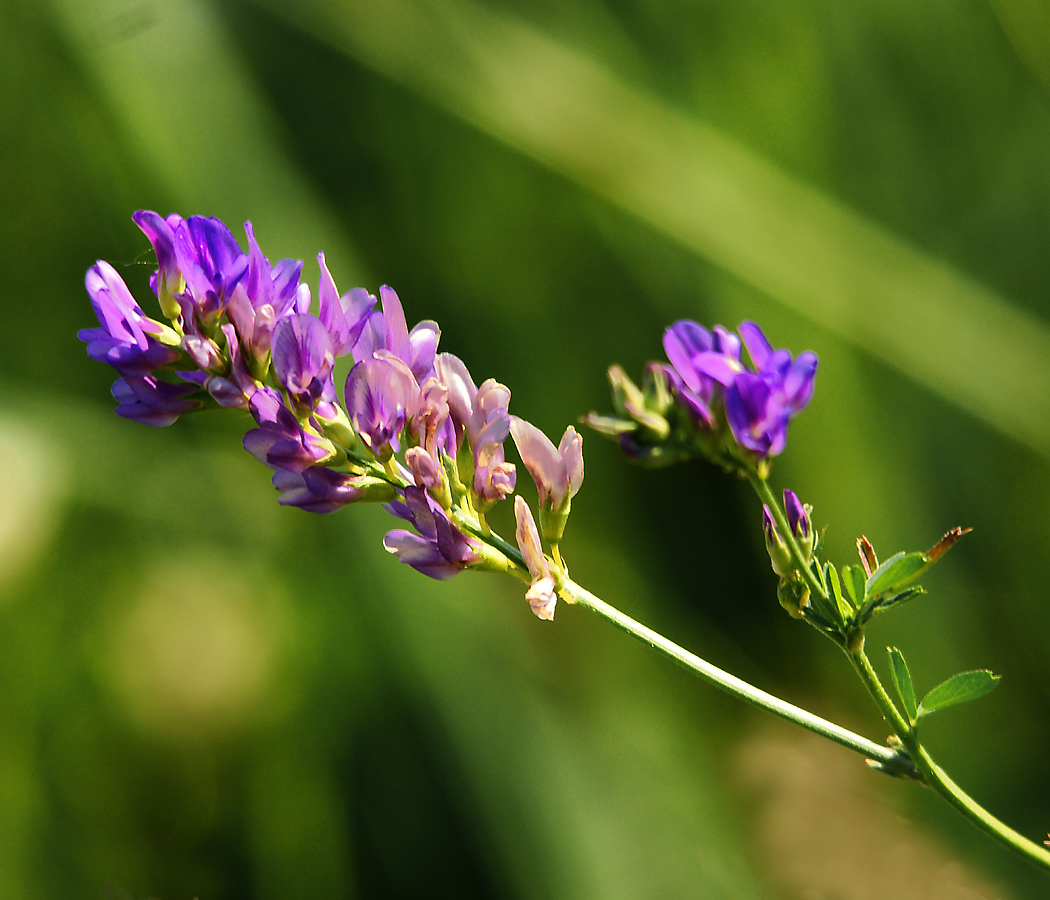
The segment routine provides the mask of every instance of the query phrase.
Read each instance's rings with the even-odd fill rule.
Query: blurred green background
[[[589,409],[608,409],[604,369],[615,360],[637,374],[671,320],[760,321],[775,344],[821,355],[817,391],[773,477],[814,505],[834,560],[847,563],[862,531],[882,553],[927,547],[956,523],[975,529],[927,581],[930,595],[874,625],[868,643],[880,668],[886,642],[903,648],[921,690],[964,668],[989,667],[1005,677],[992,697],[929,720],[926,739],[940,763],[994,813],[1037,841],[1050,827],[1050,609],[1046,573],[1050,534],[1050,9],[1039,0],[716,2],[679,0],[6,0],[0,3],[0,259],[5,270],[0,365],[0,896],[13,899],[117,896],[183,898],[991,898],[1046,897],[1048,878],[999,850],[928,792],[869,773],[860,760],[724,698],[586,613],[562,606],[553,627],[535,619],[511,581],[476,575],[437,585],[398,565],[381,550],[386,514],[368,507],[322,518],[278,507],[266,471],[239,448],[245,415],[194,417],[157,431],[115,417],[107,394],[114,373],[88,360],[75,332],[93,324],[82,274],[99,257],[115,262],[148,308],[148,267],[130,264],[149,246],[129,218],[136,208],[219,215],[235,230],[249,217],[269,257],[302,256],[311,283],[322,248],[340,286],[393,284],[413,321],[433,317],[479,381],[493,375],[513,389],[513,410],[555,435]],[[564,548],[577,581],[740,676],[880,740],[887,732],[835,649],[781,612],[747,488],[700,464],[651,473],[626,466],[613,445],[586,434],[587,477]]]

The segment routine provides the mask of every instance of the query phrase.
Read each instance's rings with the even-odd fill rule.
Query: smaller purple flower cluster
[[[284,260],[272,265],[259,249],[251,223],[246,223],[247,254],[219,219],[139,212],[133,218],[152,243],[159,265],[149,282],[170,325],[146,316],[114,268],[101,260],[87,273],[86,285],[101,326],[80,332],[91,357],[114,367],[120,375],[113,388],[119,415],[154,426],[168,426],[187,413],[214,406],[246,409],[256,423],[242,441],[246,450],[271,469],[281,504],[327,514],[353,502],[386,501],[390,512],[414,528],[390,531],[383,544],[403,562],[434,578],[448,578],[467,568],[518,571],[544,599],[531,605],[541,618],[552,618],[560,568],[544,561],[535,526],[522,532],[521,559],[510,559],[505,542],[490,540],[485,511],[514,492],[517,468],[505,458],[504,443],[511,434],[540,494],[540,522],[555,553],[572,500],[583,478],[582,440],[570,427],[557,448],[535,426],[509,414],[510,390],[491,378],[477,387],[461,359],[438,351],[440,328],[430,320],[409,328],[397,293],[383,285],[379,299],[360,287],[341,295],[320,253],[317,313],[311,312],[311,289],[301,281],[302,261]],[[353,362],[339,401],[334,374],[336,359],[350,355]],[[531,523],[531,512],[519,496],[518,521],[523,506]]]
[[[812,396],[818,357],[810,351],[794,357],[785,349],[774,350],[759,327],[750,321],[742,323],[737,334],[718,325],[711,331],[692,320],[680,320],[664,331],[663,344],[669,363],[650,362],[642,388],[635,386],[619,366],[609,370],[618,417],[588,416],[586,422],[600,432],[617,437],[628,456],[652,464],[664,464],[697,455],[704,455],[731,469],[754,470],[785,450],[789,421],[806,406]],[[741,358],[741,349],[746,350],[752,366],[748,367]]]

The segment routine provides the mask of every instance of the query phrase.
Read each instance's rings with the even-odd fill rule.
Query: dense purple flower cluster
[[[662,465],[699,455],[706,456],[730,469],[756,470],[784,451],[790,419],[804,408],[812,396],[818,358],[810,351],[794,357],[785,349],[774,350],[759,327],[750,321],[742,323],[737,334],[717,325],[712,331],[691,320],[680,320],[664,331],[663,344],[669,362],[651,362],[647,366],[642,387],[636,387],[618,365],[609,370],[618,417],[591,415],[585,421],[600,432],[617,438],[627,456],[650,465]],[[752,366],[748,367],[741,358],[742,348],[747,351]]]
[[[120,376],[112,389],[119,415],[154,426],[168,426],[186,413],[214,406],[246,409],[256,424],[244,437],[244,449],[272,469],[280,503],[324,514],[358,501],[387,501],[389,510],[414,528],[390,531],[385,548],[427,576],[446,579],[466,568],[515,569],[525,580],[542,580],[543,600],[532,605],[542,618],[553,618],[558,567],[549,568],[533,535],[514,561],[489,540],[485,511],[514,492],[517,469],[505,459],[504,444],[511,432],[541,495],[541,522],[553,506],[562,524],[583,477],[582,443],[574,429],[568,428],[558,449],[537,429],[509,413],[510,390],[491,378],[477,387],[461,359],[438,351],[440,331],[436,323],[424,320],[409,330],[398,294],[384,285],[379,299],[360,287],[340,295],[321,253],[317,312],[311,312],[311,290],[301,279],[302,261],[284,260],[272,265],[259,249],[251,223],[246,223],[247,254],[219,219],[138,212],[133,218],[152,243],[159,265],[149,282],[170,325],[147,317],[113,267],[101,260],[89,271],[85,282],[101,327],[80,332],[92,358],[115,367]],[[336,360],[348,355],[354,360],[339,401],[334,375]],[[547,538],[555,548],[561,532]]]
[[[726,421],[737,443],[760,458],[779,455],[786,445],[787,429],[790,419],[804,408],[812,396],[818,358],[811,352],[806,352],[793,359],[789,351],[782,349],[774,350],[759,327],[750,321],[740,324],[739,337],[717,325],[712,333],[691,320],[681,320],[666,330],[663,343],[670,363],[668,375],[674,391],[699,425],[710,429],[716,425],[715,411],[720,400]],[[740,360],[741,341],[755,369],[749,370]]]

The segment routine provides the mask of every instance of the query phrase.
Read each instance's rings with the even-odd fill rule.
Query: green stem
[[[966,793],[934,762],[918,739],[915,731],[903,718],[890,698],[864,651],[862,645],[846,653],[869,693],[904,745],[914,765],[922,774],[922,780],[981,831],[1040,867],[1050,870],[1050,851],[1023,836],[1003,823],[978,804]]]
[[[914,767],[895,750],[878,744],[757,688],[693,654],[605,602],[565,576],[562,592],[571,602],[583,606],[672,659],[715,687],[856,752],[879,764],[880,768],[890,773],[917,776]]]
[[[750,474],[749,480],[761,501],[769,507],[778,529],[784,539],[797,567],[802,574],[811,590],[823,598],[828,600],[828,593],[824,586],[816,577],[804,557],[793,532],[780,504],[771,491],[766,480],[754,474]]]

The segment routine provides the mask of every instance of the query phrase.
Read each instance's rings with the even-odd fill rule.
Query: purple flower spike
[[[333,399],[332,374],[334,363],[333,347],[328,331],[318,317],[308,315],[290,315],[280,320],[275,327],[272,340],[272,355],[274,372],[280,382],[297,402],[308,409],[313,409],[322,398]]]
[[[118,402],[117,415],[155,427],[165,427],[171,425],[182,415],[200,409],[201,401],[186,399],[200,389],[194,384],[174,384],[151,377],[124,376],[116,381],[112,388],[112,395]]]
[[[410,486],[404,489],[404,500],[389,504],[388,509],[396,515],[411,522],[418,534],[401,529],[390,531],[383,540],[385,549],[423,574],[439,580],[448,579],[481,560],[471,540],[455,527],[441,508],[423,488]]]
[[[81,330],[77,336],[88,344],[87,351],[91,358],[111,365],[124,376],[144,377],[151,375],[156,369],[173,364],[181,355],[178,348],[157,340],[160,336],[177,343],[179,338],[170,328],[147,317],[135,301],[118,273],[106,262],[100,261],[88,271],[85,281],[92,305],[102,327]]]
[[[538,531],[531,510],[525,500],[520,495],[515,497],[516,540],[532,579],[531,586],[525,595],[535,615],[541,619],[553,621],[557,599],[554,580],[549,566],[543,554]]]
[[[346,410],[359,436],[378,458],[400,450],[400,437],[407,420],[415,414],[420,402],[420,390],[408,366],[400,359],[384,351],[380,357],[363,360],[355,365],[348,376],[345,388]]]

